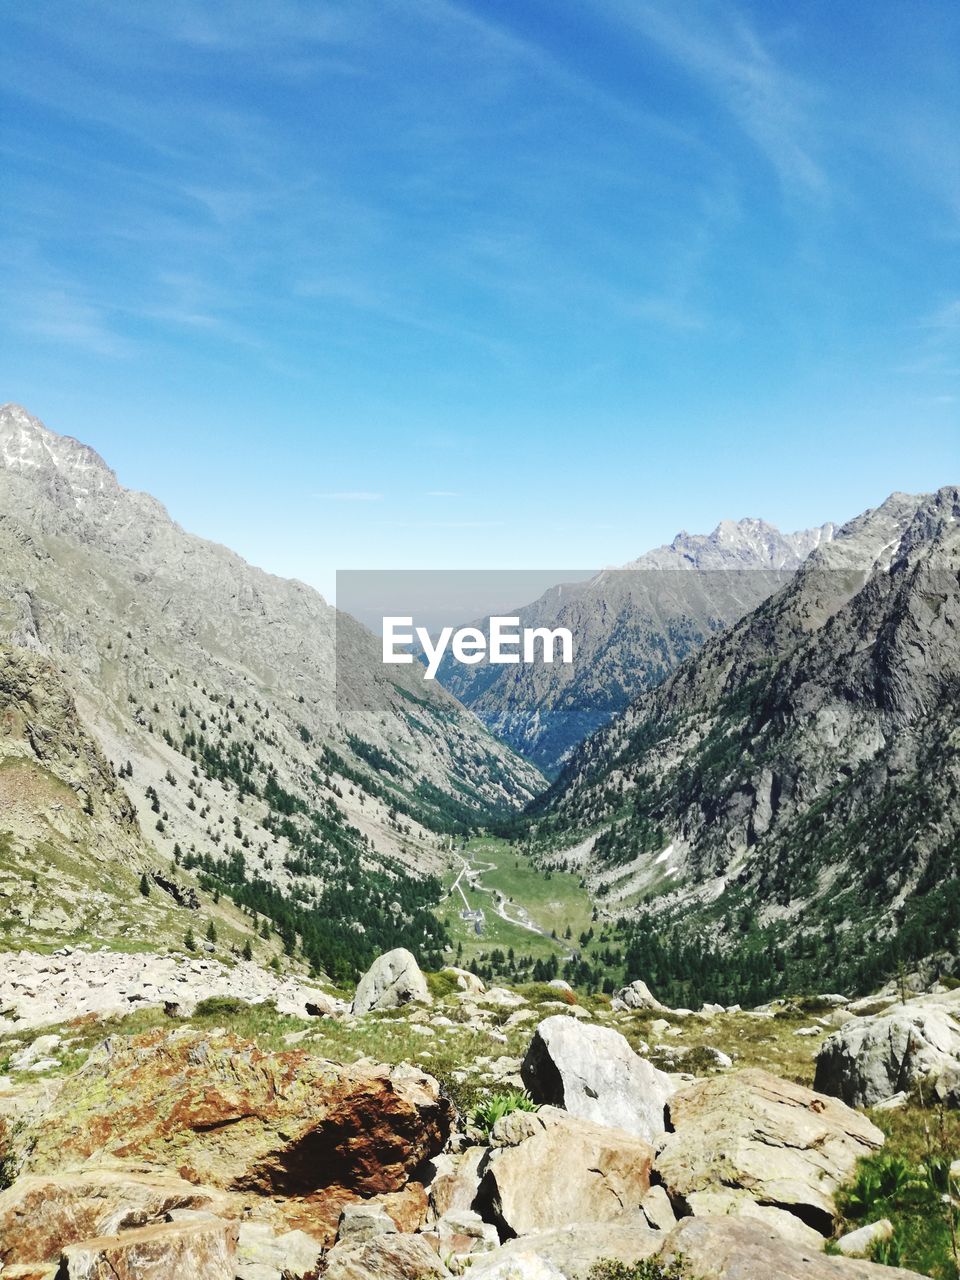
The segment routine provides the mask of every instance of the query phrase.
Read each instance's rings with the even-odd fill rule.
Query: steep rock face
[[[172,1033],[155,1032],[131,1039],[111,1037],[65,1085],[37,1129],[28,1172],[48,1173],[93,1162],[125,1161],[171,1169],[192,1183],[295,1199],[301,1220],[329,1233],[335,1228],[341,1203],[355,1197],[400,1191],[414,1168],[440,1151],[449,1131],[451,1110],[434,1080],[409,1067],[338,1066],[297,1051],[269,1054],[230,1035],[209,1036],[186,1029]]]
[[[556,771],[577,744],[624,709],[642,691],[658,683],[711,636],[731,625],[786,583],[808,552],[832,537],[833,526],[786,535],[761,520],[724,521],[710,536],[680,534],[669,547],[661,547],[618,569],[607,569],[588,581],[564,583],[544,593],[538,600],[516,611],[522,627],[567,627],[573,635],[575,657],[573,665],[498,666],[482,663],[468,667],[449,658],[440,666],[439,679],[506,742],[550,773]]]
[[[398,948],[379,957],[361,979],[356,989],[353,1004],[353,1013],[361,1015],[375,1009],[389,1009],[398,1008],[410,1002],[430,1003],[431,999],[426,979],[410,952],[402,948]]]
[[[60,837],[71,841],[87,840],[95,857],[98,849],[116,851],[141,861],[146,855],[136,814],[99,747],[83,727],[74,702],[53,664],[42,656],[0,645],[0,804],[4,829],[22,840]]]
[[[782,1280],[919,1280],[919,1273],[858,1260],[825,1256],[819,1247],[801,1248],[786,1240],[781,1234],[747,1218],[724,1217],[711,1219],[689,1218],[679,1224],[671,1234],[660,1256],[665,1266],[682,1259],[692,1274],[704,1280],[768,1280],[772,1276]]]
[[[519,805],[541,785],[536,771],[515,758],[441,688],[423,682],[412,668],[393,667],[386,678],[375,637],[304,584],[277,578],[252,567],[228,550],[184,532],[152,497],[125,490],[99,456],[77,441],[58,436],[17,406],[0,407],[0,639],[49,656],[61,672],[87,728],[113,763],[134,765],[123,784],[139,807],[156,792],[162,821],[150,820],[151,838],[166,861],[177,844],[225,859],[242,855],[250,873],[286,886],[297,876],[326,880],[349,858],[379,867],[398,861],[421,872],[440,867],[439,842],[423,825],[442,826],[450,817]],[[228,833],[240,824],[246,837],[211,850],[211,821]]]
[[[584,744],[550,794],[534,805],[545,833],[578,832],[593,824],[609,824],[600,836],[577,844],[573,852],[609,901],[656,893],[660,915],[680,906],[729,923],[731,913],[748,910],[763,923],[790,922],[801,913],[818,924],[877,923],[890,911],[948,878],[959,813],[953,798],[960,780],[956,722],[960,689],[960,490],[947,488],[921,499],[898,495],[848,524],[811,556],[789,585],[724,634],[709,642],[657,689],[640,697],[619,721]]]

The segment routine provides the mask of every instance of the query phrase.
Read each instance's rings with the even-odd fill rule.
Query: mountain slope
[[[50,657],[75,701],[85,729],[114,765],[158,855],[244,879],[270,881],[286,893],[309,899],[334,879],[354,884],[365,869],[396,878],[404,867],[421,878],[442,866],[440,832],[525,802],[542,783],[535,770],[512,755],[448,694],[398,666],[385,677],[375,637],[303,584],[271,577],[223,548],[183,532],[152,497],[123,489],[105,463],[88,447],[49,431],[21,408],[0,408],[0,641]]]
[[[679,534],[673,543],[650,552],[622,568],[603,571],[590,580],[555,587],[518,612],[523,627],[568,627],[574,639],[575,662],[568,666],[466,666],[447,658],[437,677],[499,737],[547,772],[554,774],[577,744],[625,708],[642,690],[656,685],[709,637],[723,631],[784,584],[812,548],[831,539],[834,526],[786,535],[760,520],[722,522],[710,536]]]
[[[743,930],[766,928],[777,938],[831,946],[862,974],[877,971],[879,940],[901,930],[903,945],[936,949],[926,927],[935,892],[940,920],[939,945],[947,941],[955,913],[960,817],[960,490],[950,487],[923,499],[898,495],[840,529],[834,540],[813,553],[791,583],[725,634],[711,641],[658,688],[641,696],[619,720],[583,745],[549,794],[534,804],[541,839],[587,869],[594,889],[617,910],[654,903],[659,920],[677,919],[743,943]]]

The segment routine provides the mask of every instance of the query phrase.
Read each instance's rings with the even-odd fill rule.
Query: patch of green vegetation
[[[960,1114],[926,1109],[915,1098],[911,1105],[897,1112],[876,1112],[872,1118],[883,1128],[888,1138],[884,1150],[860,1163],[854,1181],[838,1195],[838,1234],[887,1218],[895,1228],[891,1239],[876,1243],[873,1260],[910,1269],[938,1280],[957,1280],[960,1275],[960,1180],[950,1175],[951,1164],[960,1154]]]
[[[449,996],[453,995],[460,989],[457,976],[449,971],[443,971],[425,974],[429,992],[433,1000],[442,1000]]]
[[[473,1125],[483,1133],[485,1137],[489,1137],[496,1123],[504,1117],[517,1111],[532,1113],[538,1110],[537,1105],[528,1094],[517,1090],[512,1090],[507,1092],[495,1093],[476,1105],[471,1112],[470,1118]]]
[[[602,1259],[593,1264],[588,1274],[587,1280],[697,1280],[688,1269],[685,1261],[681,1256],[665,1264],[655,1258],[645,1259],[635,1263],[627,1263],[617,1260]]]

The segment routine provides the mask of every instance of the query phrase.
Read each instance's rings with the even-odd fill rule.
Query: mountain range
[[[440,687],[427,685],[402,666],[384,673],[374,636],[304,584],[264,574],[224,548],[188,534],[148,495],[125,490],[102,459],[85,445],[50,431],[18,405],[0,408],[0,629],[2,681],[9,722],[32,725],[36,700],[58,716],[48,736],[84,744],[68,752],[78,763],[74,775],[57,779],[84,799],[76,821],[88,827],[80,844],[49,793],[4,806],[1,826],[12,858],[19,849],[25,870],[39,827],[76,869],[80,849],[111,847],[118,815],[139,815],[124,835],[138,870],[149,863],[229,867],[229,879],[268,881],[282,894],[309,898],[334,881],[354,886],[367,874],[424,879],[441,870],[445,832],[484,822],[495,812],[523,807],[544,780]],[[17,731],[0,738],[0,777],[50,770],[39,741]],[[38,887],[37,914],[59,919],[57,878],[53,874]]]
[[[574,640],[576,659],[572,665],[497,666],[485,662],[468,667],[447,656],[438,673],[439,680],[497,736],[553,777],[575,746],[623,711],[640,692],[657,684],[711,636],[726,629],[786,583],[807,554],[833,537],[833,524],[786,535],[762,520],[722,521],[710,535],[679,534],[672,543],[649,552],[620,568],[604,570],[586,581],[560,583],[517,611],[521,627],[567,627]],[[486,633],[489,619],[474,624]]]
[[[274,577],[180,528],[154,498],[124,489],[100,456],[11,405],[0,409],[0,882],[7,945],[83,936],[123,946],[145,928],[179,934],[198,892],[241,942],[245,918],[267,917],[286,948],[331,974],[354,975],[383,945],[403,945],[436,962],[450,941],[436,912],[442,878],[461,869],[451,841],[481,828],[510,835],[518,864],[574,872],[600,921],[616,924],[634,970],[665,975],[709,954],[719,973],[735,957],[740,979],[775,984],[830,967],[853,989],[954,946],[960,924],[957,862],[960,821],[960,491],[949,487],[921,497],[898,494],[845,524],[785,535],[757,519],[722,523],[711,535],[689,535],[585,582],[555,588],[519,611],[523,625],[571,625],[580,660],[571,668],[458,667],[440,688],[411,667],[383,668],[378,638],[304,584]]]
[[[736,949],[785,943],[794,958],[815,956],[820,967],[863,984],[908,951],[911,961],[955,944],[960,915],[957,888],[960,814],[960,489],[951,486],[921,498],[898,494],[847,524],[811,553],[789,583],[734,626],[712,639],[661,684],[637,698],[624,715],[579,747],[552,788],[534,803],[540,839],[553,856],[580,869],[609,911],[682,924],[687,939]]]

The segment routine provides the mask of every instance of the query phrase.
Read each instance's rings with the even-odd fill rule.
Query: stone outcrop
[[[496,1223],[504,1236],[524,1235],[574,1223],[614,1221],[628,1216],[639,1222],[640,1204],[649,1189],[654,1150],[637,1136],[570,1115],[553,1107],[545,1107],[536,1113],[515,1112],[497,1123],[492,1134],[493,1148],[480,1186],[477,1203],[486,1218]]]
[[[690,1275],[700,1280],[797,1280],[921,1280],[917,1273],[858,1260],[826,1256],[818,1246],[802,1247],[788,1240],[778,1232],[748,1218],[739,1217],[705,1218],[693,1217],[681,1222],[667,1240],[659,1257],[665,1264],[682,1258]]]
[[[815,1086],[820,1091],[840,1098],[851,1106],[874,1106],[919,1083],[934,1083],[944,1072],[960,1070],[960,1026],[945,1008],[910,1004],[879,1017],[853,1018],[822,1042],[817,1058]]]
[[[566,1015],[551,1016],[539,1024],[520,1069],[523,1081],[534,1100],[562,1108],[577,1117],[618,1128],[654,1143],[664,1131],[664,1107],[677,1086],[673,1079],[633,1052],[625,1038],[612,1028],[584,1024]]]
[[[353,1198],[400,1191],[412,1170],[441,1150],[449,1131],[452,1110],[433,1079],[408,1066],[386,1067],[363,1062],[343,1067],[300,1052],[268,1053],[231,1035],[208,1035],[185,1029],[171,1033],[153,1032],[131,1039],[111,1037],[69,1081],[37,1128],[28,1172],[47,1173],[91,1161],[134,1161],[176,1170],[190,1182],[272,1196],[293,1197],[298,1216],[290,1222],[330,1238],[343,1203]]]
[[[360,1015],[373,1010],[398,1008],[413,1001],[429,1004],[431,999],[426,979],[412,954],[406,949],[398,948],[380,956],[363,976],[356,989],[353,1005],[353,1013]]]
[[[170,1223],[127,1231],[117,1235],[84,1241],[64,1248],[58,1280],[234,1280],[236,1269],[237,1224],[211,1217],[204,1217],[194,1221]]]
[[[615,992],[612,1003],[614,1008],[621,1007],[625,1009],[648,1011],[663,1011],[666,1007],[657,1000],[645,982],[638,979]]]
[[[671,1131],[656,1161],[656,1170],[675,1206],[698,1216],[737,1214],[757,1218],[813,1248],[833,1230],[835,1191],[854,1174],[858,1159],[871,1155],[883,1145],[883,1135],[871,1122],[842,1103],[754,1068],[700,1082],[674,1095],[668,1106]]]
[[[274,1280],[277,1276],[285,1280],[313,1280],[319,1271],[322,1249],[321,1242],[299,1230],[276,1233],[268,1222],[245,1222],[240,1223],[237,1250],[237,1280]]]

